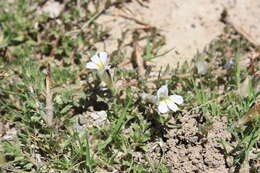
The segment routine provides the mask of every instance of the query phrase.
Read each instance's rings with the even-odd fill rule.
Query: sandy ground
[[[141,26],[132,19],[154,26],[159,29],[166,38],[166,44],[161,52],[174,48],[174,50],[167,54],[154,60],[154,63],[159,67],[164,67],[168,64],[174,68],[178,63],[182,64],[183,62],[192,60],[197,53],[203,51],[211,41],[217,38],[223,31],[223,29],[227,23],[233,25],[239,33],[243,34],[246,38],[256,46],[260,45],[260,1],[256,0],[184,0],[152,0],[148,1],[133,1],[120,8],[114,8],[110,9],[103,15],[98,18],[98,22],[103,24],[111,31],[110,39],[98,46],[99,48],[111,52],[117,49],[118,42],[117,41],[122,35],[125,32]],[[125,48],[124,52],[129,56],[132,48]],[[225,21],[223,21],[223,16],[225,17]]]

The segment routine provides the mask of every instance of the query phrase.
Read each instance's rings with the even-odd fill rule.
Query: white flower
[[[116,89],[114,84],[113,77],[109,71],[110,67],[109,63],[108,54],[105,52],[100,52],[95,55],[91,57],[91,62],[89,62],[86,64],[86,68],[91,69],[97,70],[97,74],[101,81],[103,81],[112,92],[112,93],[116,93]]]
[[[163,85],[157,92],[157,101],[158,109],[160,113],[166,113],[172,110],[173,111],[175,112],[180,109],[178,107],[176,104],[183,104],[183,97],[178,95],[172,95],[168,96],[168,89],[167,85]]]
[[[94,69],[99,71],[101,72],[105,71],[105,70],[110,68],[109,63],[108,56],[107,58],[107,53],[105,52],[100,52],[95,55],[91,57],[91,62],[89,62],[86,64],[86,68],[90,69]]]

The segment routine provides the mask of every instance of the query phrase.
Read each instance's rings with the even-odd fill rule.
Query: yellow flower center
[[[105,69],[105,65],[104,65],[103,61],[100,60],[98,64],[96,65],[101,69]]]
[[[167,103],[168,102],[172,100],[168,97],[164,98],[166,97],[161,97],[160,100],[160,102],[163,102]]]

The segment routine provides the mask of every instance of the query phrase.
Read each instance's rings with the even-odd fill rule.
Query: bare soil
[[[110,31],[109,39],[97,45],[100,49],[108,51],[110,53],[118,49],[119,44],[118,40],[124,37],[123,44],[124,46],[121,51],[123,51],[127,57],[130,57],[133,51],[130,45],[126,46],[132,40],[132,32],[135,30],[139,30],[149,26],[158,28],[161,34],[165,36],[166,44],[160,51],[163,52],[172,49],[174,50],[161,57],[154,59],[154,63],[158,69],[169,64],[171,67],[175,67],[179,64],[182,64],[186,61],[191,61],[198,53],[203,51],[211,42],[224,32],[223,30],[226,24],[232,25],[236,30],[252,43],[256,46],[260,46],[260,24],[259,20],[260,12],[260,0],[205,0],[150,0],[133,0],[119,7],[114,7],[107,10],[106,13],[101,15],[97,21]],[[142,44],[144,48],[145,43]]]
[[[169,131],[169,139],[167,142],[168,151],[166,154],[166,159],[167,165],[171,168],[172,172],[186,173],[197,172],[224,173],[229,171],[229,170],[226,158],[224,156],[224,148],[220,142],[222,141],[231,142],[231,134],[227,130],[227,122],[226,118],[212,117],[214,118],[210,120],[206,120],[205,116],[197,115],[191,115],[187,114],[172,121],[180,125],[180,128],[175,128]]]

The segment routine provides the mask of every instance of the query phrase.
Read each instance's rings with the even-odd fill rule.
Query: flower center
[[[159,101],[160,99],[160,102],[169,102],[170,100],[170,98],[168,97],[160,97]]]
[[[101,69],[105,69],[105,65],[104,65],[103,61],[100,60],[98,64],[96,65]]]

